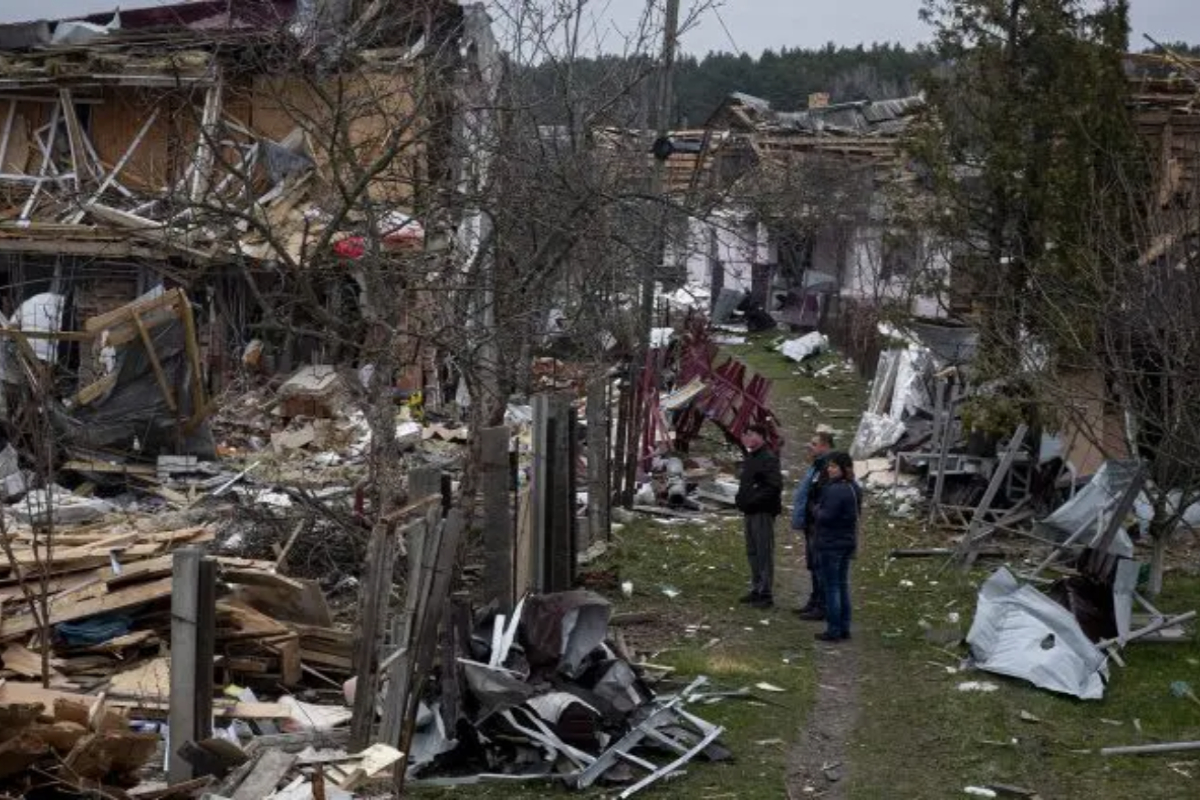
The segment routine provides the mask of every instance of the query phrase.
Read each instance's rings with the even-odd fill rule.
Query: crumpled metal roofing
[[[904,130],[911,115],[926,105],[922,95],[874,101],[859,101],[791,112],[772,111],[769,101],[740,93],[733,93],[729,99],[739,105],[762,130],[777,130],[839,135],[868,136],[895,136]]]

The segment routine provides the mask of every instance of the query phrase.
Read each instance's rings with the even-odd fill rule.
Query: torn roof
[[[26,50],[65,45],[98,44],[105,42],[142,38],[148,33],[180,33],[225,30],[238,31],[271,30],[292,19],[298,12],[297,0],[185,0],[173,3],[158,3],[147,7],[118,9],[116,2],[101,10],[91,3],[80,9],[86,13],[59,19],[43,19],[0,25],[0,47],[6,50]],[[63,32],[72,29],[84,29],[92,35],[82,38],[64,37]]]
[[[775,111],[768,100],[737,92],[731,94],[710,118],[706,126],[716,128],[727,127],[745,132],[792,134],[822,136],[888,137],[899,135],[913,115],[926,105],[921,95],[873,101],[867,100],[843,103],[791,112]]]

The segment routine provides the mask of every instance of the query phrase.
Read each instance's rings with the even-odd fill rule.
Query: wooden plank
[[[353,672],[353,659],[347,656],[341,656],[301,647],[299,654],[302,662],[320,665],[324,668],[332,668],[347,673]]]
[[[184,342],[191,380],[191,394],[190,401],[193,412],[189,424],[193,425],[198,424],[208,412],[209,407],[206,400],[202,382],[203,366],[201,361],[194,318],[190,304],[184,296],[180,309],[180,316],[184,329]]]
[[[509,427],[486,428],[480,431],[481,482],[484,528],[483,535],[484,549],[487,555],[483,580],[484,599],[498,601],[501,613],[508,613],[515,601],[513,568],[514,544],[510,495],[509,454],[510,432]]]
[[[216,700],[213,705],[213,713],[215,717],[226,719],[261,720],[267,721],[291,719],[292,711],[287,706],[276,703],[258,702],[231,702]],[[114,698],[107,701],[110,707],[127,711],[131,716],[164,719],[168,718],[169,708],[169,700],[159,701],[147,699],[126,699]],[[73,698],[81,695],[68,695]]]
[[[265,750],[240,786],[234,792],[230,800],[260,800],[271,795],[296,762],[297,756],[278,750]]]
[[[70,89],[62,87],[59,91],[60,102],[67,131],[69,149],[73,166],[75,187],[76,191],[81,191],[91,176],[90,166],[88,165],[83,143],[84,134],[78,118]],[[54,136],[53,129],[49,135]]]
[[[199,607],[201,551],[195,548],[182,548],[173,554],[172,580],[174,588],[171,598],[171,665],[167,670],[168,686],[170,701],[169,734],[171,749],[168,755],[168,774],[172,784],[195,778],[193,765],[179,755],[178,749],[184,742],[192,742],[209,737],[197,735],[203,722],[195,718],[195,707],[198,639],[201,620]]]
[[[172,590],[172,581],[169,577],[146,584],[132,586],[94,599],[59,607],[52,599],[49,623],[51,626],[100,614],[134,607],[171,596]],[[0,640],[12,638],[35,631],[38,627],[31,614],[19,617],[12,617],[0,620]]]
[[[400,749],[405,755],[392,771],[397,795],[404,796],[404,781],[407,768],[407,756],[411,748],[420,696],[432,666],[437,647],[437,629],[442,616],[442,607],[447,599],[460,540],[465,526],[461,510],[453,508],[444,520],[438,544],[433,574],[428,582],[430,588],[423,607],[413,641],[411,682],[404,700],[405,715]]]
[[[370,744],[375,720],[375,708],[379,674],[378,670],[377,647],[393,573],[397,539],[395,523],[376,523],[368,548],[368,572],[359,603],[360,635],[355,647],[354,660],[356,679],[356,688],[351,727],[351,747],[355,750],[362,750]]]
[[[408,549],[407,558],[408,572],[406,584],[407,588],[403,614],[393,621],[391,628],[392,653],[387,657],[392,661],[387,667],[389,682],[381,720],[379,740],[393,746],[399,743],[403,725],[404,705],[410,679],[411,660],[408,651],[421,599],[424,595],[422,583],[423,572],[422,567],[436,527],[437,511],[431,511],[426,519],[407,526],[400,534]]]
[[[159,388],[171,412],[178,412],[178,407],[174,391],[168,382],[154,344],[146,327],[138,314],[134,312],[132,316],[132,321],[141,340]]]
[[[123,323],[129,322],[135,313],[140,316],[156,310],[173,306],[182,300],[183,294],[181,289],[171,289],[158,296],[136,301],[84,321],[84,330],[94,335]]]
[[[609,421],[610,408],[608,400],[609,383],[606,378],[594,381],[588,387],[586,416],[587,420],[588,510],[588,533],[592,543],[601,539],[605,541],[611,539],[610,516],[611,493],[609,460],[610,454]]]

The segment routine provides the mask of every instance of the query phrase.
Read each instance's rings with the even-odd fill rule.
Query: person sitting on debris
[[[813,436],[807,446],[811,464],[794,492],[792,506],[791,527],[805,536],[805,565],[810,575],[811,590],[807,602],[797,612],[802,619],[819,621],[825,618],[825,602],[816,565],[816,553],[814,545],[815,525],[815,515],[820,499],[822,490],[828,481],[826,469],[827,458],[835,445],[833,435],[827,431],[820,431]]]
[[[742,439],[747,455],[742,466],[738,490],[735,500],[738,509],[745,515],[744,532],[751,579],[750,591],[740,601],[762,609],[773,607],[774,521],[782,509],[782,477],[779,458],[766,444],[767,429],[761,425],[755,424],[747,427]]]
[[[849,563],[856,553],[858,529],[862,500],[861,488],[855,483],[853,461],[847,453],[836,452],[829,455],[826,467],[828,482],[822,491],[816,514],[816,532],[815,541],[820,582],[825,595],[826,630],[815,635],[818,640],[832,642],[849,639],[851,614],[849,587]]]

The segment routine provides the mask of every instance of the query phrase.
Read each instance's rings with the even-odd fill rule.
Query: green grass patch
[[[955,672],[965,648],[942,644],[955,628],[965,636],[973,617],[977,588],[990,572],[980,568],[965,576],[952,569],[939,573],[944,559],[886,560],[890,548],[936,543],[912,524],[889,519],[885,509],[872,509],[855,578],[861,670],[859,724],[850,750],[852,798],[960,796],[964,787],[1001,783],[1036,790],[1045,798],[1181,798],[1200,793],[1200,754],[1187,752],[1155,756],[1102,757],[1094,751],[1106,746],[1200,739],[1200,706],[1172,696],[1169,686],[1176,679],[1200,685],[1200,648],[1195,641],[1181,644],[1132,644],[1125,650],[1126,669],[1113,665],[1104,700],[1082,701],[1041,690],[1029,684],[980,671]],[[1166,610],[1200,608],[1200,579],[1176,574],[1157,605]],[[1000,687],[992,693],[964,693],[955,688],[965,681],[988,681]]]

